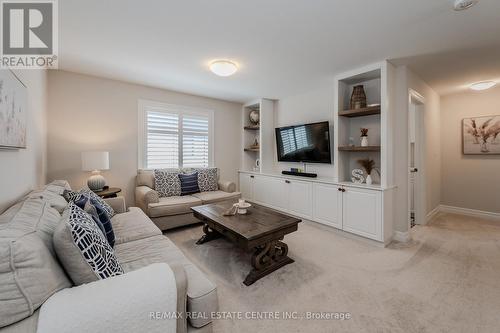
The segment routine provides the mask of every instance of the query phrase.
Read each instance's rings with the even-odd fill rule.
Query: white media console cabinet
[[[338,182],[325,178],[310,178],[272,174],[264,174],[259,172],[239,171],[239,183],[243,198],[249,201],[300,217],[309,220],[324,224],[348,232],[387,244],[392,239],[393,233],[391,204],[394,188],[382,189],[378,186]]]

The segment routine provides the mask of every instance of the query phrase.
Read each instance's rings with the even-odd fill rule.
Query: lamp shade
[[[109,170],[109,152],[82,152],[81,157],[82,155],[82,171]]]

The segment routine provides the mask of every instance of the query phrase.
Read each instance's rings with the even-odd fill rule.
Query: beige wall
[[[500,115],[500,86],[486,91],[478,92],[467,92],[444,96],[441,100],[442,115],[441,120],[442,162],[443,160],[442,177],[442,204],[447,205],[484,211],[500,213],[500,155],[480,156],[462,154],[462,119],[477,116]]]
[[[45,183],[46,165],[47,138],[46,127],[47,103],[47,72],[44,70],[16,70],[15,73],[28,88],[27,140],[27,148],[16,150],[0,150],[0,213],[4,210],[14,201],[29,191],[42,185]]]
[[[241,104],[180,93],[96,77],[61,71],[50,71],[49,76],[48,148],[48,180],[59,179],[67,179],[73,188],[79,188],[84,185],[89,174],[81,171],[81,151],[102,150],[110,152],[110,170],[102,173],[110,186],[122,187],[129,206],[134,204],[134,184],[138,163],[138,99],[145,99],[181,105],[211,109],[215,111],[215,157],[215,165],[220,168],[221,178],[237,182],[237,171],[239,167],[241,152]]]
[[[275,106],[274,123],[274,127],[278,127],[324,121],[329,121],[333,130],[334,91],[332,84],[328,84],[313,90],[300,94],[284,98],[276,102]],[[317,164],[311,163],[307,164],[307,172],[317,173],[321,177],[334,177],[334,165],[335,161],[331,164]],[[279,173],[283,170],[293,167],[303,167],[303,163],[293,163],[277,162],[276,146],[273,146],[273,163],[274,171]],[[333,131],[331,134],[331,140],[335,139]]]
[[[408,107],[409,89],[411,89],[423,96],[425,100],[424,113],[424,127],[425,145],[424,149],[425,167],[423,177],[425,180],[425,193],[426,197],[425,208],[427,214],[435,208],[439,206],[441,198],[441,156],[440,152],[441,148],[440,143],[440,98],[437,93],[414,73],[404,66],[397,67],[396,80],[397,84],[396,115],[396,120],[395,138],[398,138],[394,145],[395,167],[395,181],[397,185],[397,191],[395,208],[395,230],[403,232],[408,231],[408,184],[407,180],[408,172],[408,117],[409,111]]]

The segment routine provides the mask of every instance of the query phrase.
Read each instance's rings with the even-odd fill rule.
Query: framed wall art
[[[470,155],[470,154],[479,155],[493,155],[500,154],[500,115],[495,116],[486,116],[463,119],[463,154]]]
[[[28,97],[27,92],[27,88],[11,70],[0,70],[0,148],[7,149],[13,149],[26,148],[26,133]]]

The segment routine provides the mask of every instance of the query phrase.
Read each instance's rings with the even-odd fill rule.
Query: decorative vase
[[[370,174],[368,174],[366,178],[366,183],[367,185],[371,185],[373,182],[372,178]]]
[[[353,87],[353,89],[350,101],[350,108],[352,109],[356,109],[365,108],[367,105],[367,101],[366,96],[363,85],[358,85]]]
[[[362,136],[361,139],[361,146],[363,147],[367,147],[369,145],[368,141],[368,137],[366,136]]]
[[[88,178],[87,183],[88,188],[93,191],[98,191],[102,190],[106,183],[105,179],[98,171],[94,171],[93,173],[92,171],[92,176]]]
[[[254,110],[252,110],[249,114],[249,119],[252,124],[256,126],[257,125],[259,124],[260,116],[258,111]]]

